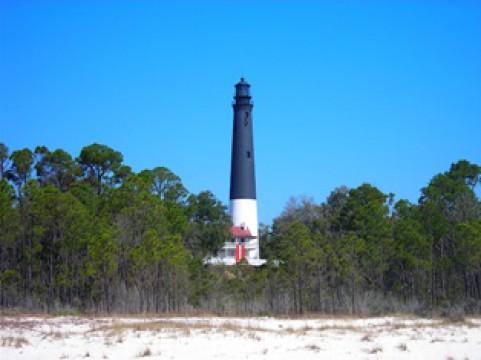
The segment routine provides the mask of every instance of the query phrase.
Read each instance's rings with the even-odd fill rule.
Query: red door
[[[236,263],[240,262],[246,255],[246,251],[245,244],[236,244],[235,249],[235,257]]]

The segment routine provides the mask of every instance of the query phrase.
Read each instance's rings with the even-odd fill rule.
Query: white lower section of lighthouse
[[[247,254],[247,259],[259,259],[259,249],[258,228],[257,201],[254,199],[232,199],[230,202],[230,212],[233,226],[244,228],[247,228],[255,238],[246,242]]]
[[[253,236],[258,236],[258,228],[257,205],[257,201],[254,199],[235,199],[230,201],[230,213],[232,221],[232,225],[241,227],[243,225],[247,227],[250,231]]]
[[[256,266],[260,266],[266,263],[266,260],[260,258],[259,245],[257,202],[255,199],[231,199],[229,203],[232,226],[231,230],[236,229],[242,233],[248,233],[250,236],[246,238],[236,238],[235,231],[230,240],[226,240],[223,247],[217,254],[217,256],[206,258],[203,262],[213,265],[234,265],[238,263],[236,252],[241,245],[245,250],[245,259],[249,265]]]

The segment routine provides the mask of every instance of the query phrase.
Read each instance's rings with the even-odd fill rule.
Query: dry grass
[[[0,329],[30,330],[34,328],[38,324],[36,321],[26,320],[19,318],[18,320],[16,319],[13,320],[11,319],[0,318]]]
[[[311,351],[318,352],[320,351],[320,347],[314,344],[310,344],[305,347],[306,349]]]
[[[147,332],[177,331],[186,336],[190,336],[192,330],[198,330],[203,333],[216,332],[228,332],[239,333],[241,334],[247,332],[261,332],[268,331],[260,327],[244,326],[230,322],[226,322],[218,324],[210,324],[212,323],[202,321],[189,323],[178,321],[156,320],[158,321],[129,323],[116,322],[112,324],[100,326],[90,330],[90,332],[105,332],[106,336],[110,337],[115,336],[121,336],[125,331],[142,332]]]
[[[8,337],[1,337],[0,342],[1,346],[7,347],[11,347],[20,348],[26,345],[30,344],[28,340],[26,338],[22,337],[6,336]]]
[[[139,357],[148,357],[152,355],[152,351],[148,347],[144,349],[138,356]]]
[[[63,332],[51,330],[49,332],[45,332],[43,335],[42,339],[51,338],[57,340],[63,339],[71,335],[71,333],[67,332]]]
[[[349,331],[350,332],[361,332],[365,331],[366,326],[344,325],[322,325],[324,326],[320,326],[313,329],[314,330],[321,332],[334,330],[345,333],[345,332]],[[377,325],[380,326],[385,326],[383,325]]]
[[[248,332],[247,334],[247,338],[251,340],[260,341],[262,340],[261,337],[260,337],[254,332]]]
[[[378,346],[372,348],[367,350],[367,353],[370,354],[376,354],[383,351],[382,347]]]
[[[372,341],[371,336],[370,334],[365,334],[361,339],[362,342],[370,342]]]
[[[208,324],[204,323],[194,323],[190,324],[182,322],[177,321],[173,321],[157,320],[159,321],[129,323],[117,322],[107,325],[103,325],[95,328],[89,331],[96,332],[105,332],[111,336],[120,334],[126,331],[131,331],[138,332],[149,331],[156,332],[166,330],[181,330],[194,328],[199,329],[212,328],[212,326]]]
[[[317,326],[310,326],[306,325],[300,328],[284,327],[280,323],[278,329],[268,329],[257,326],[240,324],[233,321],[225,321],[217,323],[213,323],[207,319],[190,322],[175,319],[171,320],[167,319],[160,319],[152,321],[143,321],[128,323],[116,320],[112,323],[99,325],[91,329],[90,332],[104,332],[105,336],[112,337],[122,338],[124,332],[133,331],[138,338],[141,332],[173,332],[178,335],[191,336],[193,331],[198,334],[221,333],[234,333],[248,337],[257,340],[257,335],[252,335],[264,332],[285,335],[299,336],[314,332],[320,333],[323,332],[336,331],[341,334],[350,333],[359,333],[365,335],[361,337],[361,341],[367,342],[371,341],[374,332],[390,332],[396,330],[411,329],[417,332],[423,329],[431,329],[444,328],[447,326],[473,326],[475,325],[468,321],[454,323],[441,320],[431,323],[401,323],[389,321],[381,323],[368,325],[364,324],[355,325],[351,324],[333,324]],[[373,330],[366,334],[366,326]]]
[[[461,326],[465,326],[469,328],[475,328],[480,326],[467,319],[454,321],[447,319],[441,319],[439,320],[435,320],[435,322],[429,323],[401,323],[391,324],[393,329],[399,329],[410,328],[415,329],[438,328],[444,328],[450,326],[454,326],[458,327]]]

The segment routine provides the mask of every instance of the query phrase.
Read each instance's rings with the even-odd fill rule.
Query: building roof
[[[253,236],[248,228],[246,227],[233,226],[230,228],[230,232],[233,238],[242,238],[253,239],[257,237],[255,236]]]

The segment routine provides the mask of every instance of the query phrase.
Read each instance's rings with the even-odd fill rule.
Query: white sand
[[[195,317],[145,318],[120,317],[100,318],[65,317],[0,317],[0,359],[42,359],[132,359],[141,357],[163,359],[233,359],[303,359],[332,359],[481,359],[481,319],[472,318],[460,323],[447,323],[442,321],[399,317],[388,317],[357,319],[338,319],[332,318],[302,319],[250,318]]]

